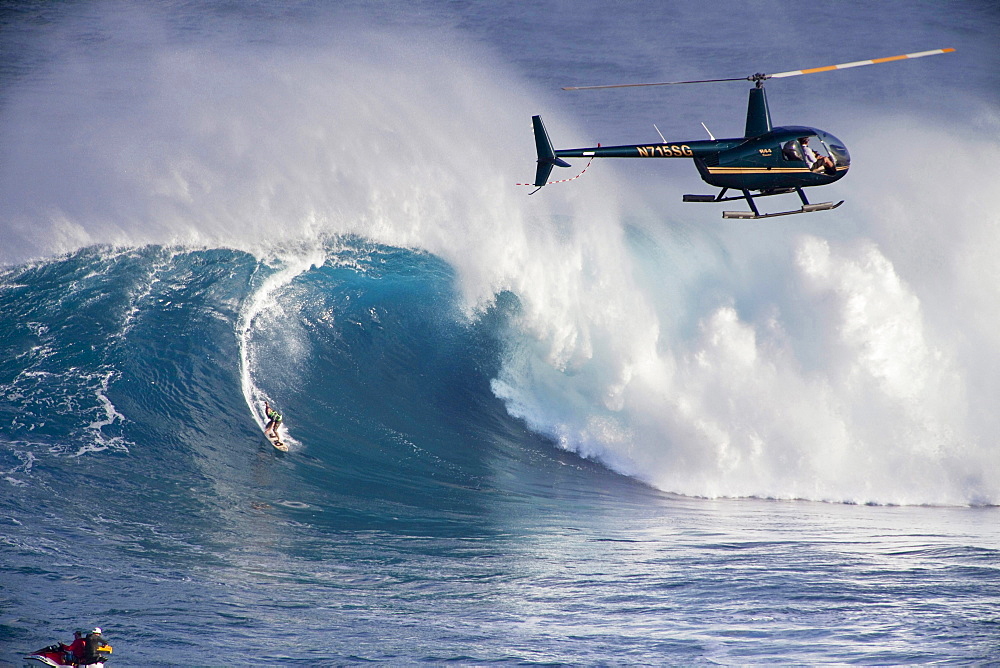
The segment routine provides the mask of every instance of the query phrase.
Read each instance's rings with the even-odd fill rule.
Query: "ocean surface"
[[[418,0],[411,2],[0,2],[0,665],[18,665],[23,654],[99,624],[115,650],[110,665],[568,664],[573,665],[836,664],[1000,664],[1000,213],[1000,12],[992,2],[525,3]],[[814,67],[944,47],[957,49],[943,56],[772,81],[766,85],[774,124],[818,126],[845,140],[854,161],[846,178],[809,196],[847,202],[835,211],[754,222],[722,220],[720,204],[682,204],[682,193],[711,193],[689,161],[597,161],[578,179],[529,194],[535,159],[530,117],[541,113],[557,147],[684,140],[741,135],[749,83],[570,93],[561,86],[730,77]],[[289,453],[276,452],[261,435],[265,398],[283,412]],[[577,176],[587,164],[578,160],[557,178]],[[761,202],[767,211],[798,206],[793,202]]]

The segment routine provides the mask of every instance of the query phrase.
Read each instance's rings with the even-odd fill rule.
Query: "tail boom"
[[[603,147],[599,145],[594,147],[555,150],[540,116],[536,115],[532,117],[537,157],[537,165],[534,186],[539,187],[546,185],[554,166],[565,167],[571,166],[562,158],[697,158],[716,155],[720,152],[737,146],[744,142],[744,138],[723,140],[698,140],[683,142],[666,142],[658,144],[625,145]]]

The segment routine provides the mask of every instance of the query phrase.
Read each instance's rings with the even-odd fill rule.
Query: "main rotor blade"
[[[768,75],[768,78],[784,78],[793,76],[823,72],[841,69],[847,69],[862,66],[885,63],[900,60],[917,58],[954,52],[955,48],[945,48],[882,58],[859,61],[829,66],[785,72]]]
[[[772,78],[783,78],[842,69],[848,69],[861,66],[885,63],[900,60],[917,58],[954,52],[955,48],[945,48],[875,59],[859,61],[823,67],[791,71],[774,74],[756,74],[746,77],[683,81],[606,85],[563,87],[562,90],[570,91],[638,87],[706,83],[741,81],[756,81],[760,86],[760,82]]]
[[[587,90],[616,88],[653,86],[687,84],[738,81],[744,81],[749,80],[747,76],[746,77],[730,78],[702,80],[665,82],[606,85],[567,87],[563,87],[562,90]]]

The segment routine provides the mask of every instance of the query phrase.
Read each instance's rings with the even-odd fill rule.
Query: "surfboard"
[[[265,433],[265,436],[270,443],[278,450],[284,452],[288,452],[288,446],[279,439],[281,438],[272,435],[268,433]]]

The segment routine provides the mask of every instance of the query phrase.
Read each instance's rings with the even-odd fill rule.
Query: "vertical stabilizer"
[[[537,161],[536,175],[534,185],[540,187],[545,185],[554,166],[569,167],[568,163],[557,157],[541,118],[537,115],[532,117],[533,128],[536,145]]]
[[[756,137],[771,131],[772,127],[765,91],[763,87],[758,87],[750,89],[745,134],[746,138]]]

